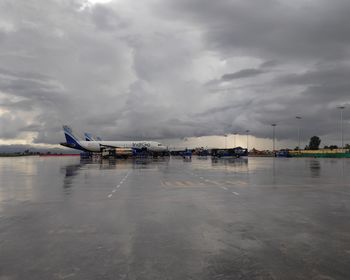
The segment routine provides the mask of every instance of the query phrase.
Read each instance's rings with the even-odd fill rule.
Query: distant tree
[[[346,149],[350,149],[350,144],[346,144],[344,148]]]
[[[328,149],[330,148],[326,145],[322,148],[324,149]]]
[[[293,149],[296,151],[300,150],[299,149],[299,147],[297,146]]]
[[[336,145],[330,145],[329,148],[329,149],[333,150],[331,149],[338,149],[338,146]]]
[[[304,149],[305,150],[309,150],[310,149],[308,145],[306,145]]]
[[[314,136],[310,138],[309,147],[310,150],[318,150],[321,142],[321,140],[318,136]]]

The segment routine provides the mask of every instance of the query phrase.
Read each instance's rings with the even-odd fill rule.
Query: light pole
[[[273,153],[275,150],[275,128],[277,124],[274,123],[272,124],[271,125],[273,129]]]
[[[236,148],[236,137],[237,133],[235,132],[233,133],[234,137],[234,148]]]
[[[247,140],[247,151],[249,151],[249,134],[250,130],[246,130],[246,132],[247,136],[246,134]]]
[[[300,122],[298,125],[298,148],[299,152],[301,149],[300,144],[301,146],[301,135],[300,131],[301,133]],[[297,121],[298,120],[300,120],[303,118],[300,116],[296,116]]]
[[[341,149],[343,150],[344,145],[343,141],[344,143],[343,134],[343,111],[346,107],[343,105],[337,106],[338,109],[340,109],[340,118],[341,134]]]

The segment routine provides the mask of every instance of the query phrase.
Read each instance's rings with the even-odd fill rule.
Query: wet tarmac
[[[243,279],[251,280],[292,279],[349,280],[350,274],[350,159],[290,159],[254,158],[212,162],[210,158],[187,161],[179,159],[152,161],[118,161],[84,162],[77,158],[53,158],[24,157],[20,158],[0,158],[0,280],[35,279]]]

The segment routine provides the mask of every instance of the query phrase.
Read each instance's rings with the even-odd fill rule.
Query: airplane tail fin
[[[85,134],[84,132],[85,140],[88,141],[95,141],[95,140],[91,134],[86,132]]]
[[[79,143],[79,138],[74,135],[72,130],[69,126],[65,125],[63,125],[63,128],[67,144],[69,145],[76,146],[80,146]]]

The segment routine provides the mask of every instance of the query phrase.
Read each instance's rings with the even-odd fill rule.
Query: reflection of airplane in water
[[[86,159],[80,159],[80,162],[75,164],[70,164],[61,168],[62,171],[65,175],[63,184],[63,188],[67,191],[72,187],[72,181],[74,177],[78,176],[81,170],[86,169],[94,169],[105,170],[116,169],[121,170],[150,169],[150,170],[161,167],[165,167],[169,164],[169,160],[168,156],[163,158],[151,159],[132,159],[128,160],[110,159],[92,159],[94,158]]]
[[[165,164],[167,165],[170,159],[167,157],[163,158],[140,158],[124,160],[122,159],[106,159],[98,158],[96,159],[92,158],[86,159],[82,158],[79,163],[75,164],[68,165],[64,167],[66,177],[73,177],[77,175],[79,170],[83,168],[102,169],[100,170],[107,169],[138,169],[143,168],[147,166],[152,169],[155,166],[162,166]]]
[[[246,158],[238,158],[234,159],[230,158],[231,159],[212,159],[210,168],[218,170],[223,170],[233,172],[246,172],[249,170],[248,159]]]
[[[80,163],[78,164],[73,164],[62,167],[61,171],[65,172],[65,175],[63,183],[63,187],[65,191],[66,194],[69,194],[70,190],[72,186],[72,181],[74,177],[78,175],[78,172],[81,168],[82,164]]]
[[[240,147],[235,147],[237,148],[225,149],[212,149],[211,152],[212,158],[217,159],[223,159],[228,158],[226,159],[232,158],[230,159],[234,158],[247,157],[248,155],[248,150]]]
[[[212,166],[228,166],[226,165],[235,166],[243,166],[248,164],[248,158],[241,157],[239,158],[222,158],[220,159],[216,158],[212,158]]]
[[[168,148],[158,142],[152,141],[104,141],[95,139],[89,134],[85,134],[85,138],[90,140],[83,140],[79,139],[75,134],[74,136],[72,129],[65,125],[63,127],[66,140],[66,143],[61,143],[61,145],[67,147],[84,151],[89,152],[101,152],[105,150],[116,149],[120,148],[127,149],[134,151],[142,151],[144,150],[154,152],[166,152]]]

